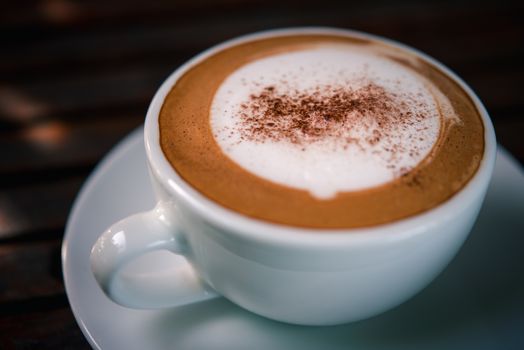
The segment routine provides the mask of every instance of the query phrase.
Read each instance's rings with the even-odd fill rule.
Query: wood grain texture
[[[0,247],[0,266],[2,266],[2,285],[0,285],[0,305],[4,305],[1,309],[0,314],[9,312],[9,302],[18,302],[33,298],[46,297],[63,294],[64,290],[62,282],[60,255],[60,241],[59,237],[50,241],[38,242],[28,242],[25,244],[19,244],[16,242],[9,244],[2,244]],[[4,276],[11,276],[7,281]]]
[[[0,348],[5,350],[18,349],[69,349],[73,350],[88,349],[92,349],[83,336],[75,321],[72,313],[68,306],[66,296],[61,296],[58,302],[53,298],[35,299],[36,304],[46,304],[50,306],[48,310],[36,311],[33,308],[29,307],[23,312],[2,316],[0,316]]]
[[[141,124],[152,96],[168,74],[189,58],[212,45],[239,35],[259,30],[289,26],[322,25],[356,29],[391,38],[422,50],[448,66],[465,80],[481,98],[492,117],[499,142],[511,152],[520,163],[524,164],[524,100],[522,93],[524,50],[524,3],[520,1],[392,1],[280,0],[224,0],[142,1],[138,0],[90,1],[68,0],[22,0],[1,3],[0,11],[0,349],[89,349],[68,306],[61,275],[60,245],[67,216],[78,190],[96,164],[121,138]]]
[[[53,181],[22,186],[18,186],[8,189],[4,189],[0,195],[0,211],[3,215],[0,219],[0,244],[2,239],[11,238],[36,231],[45,232],[52,230],[58,231],[63,228],[71,205],[74,198],[84,180],[84,177],[73,177],[71,178],[65,178]]]

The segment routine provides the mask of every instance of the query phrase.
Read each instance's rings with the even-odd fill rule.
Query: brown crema
[[[382,224],[408,217],[432,208],[449,199],[467,183],[478,169],[484,150],[484,129],[480,115],[468,94],[452,79],[433,65],[414,54],[379,41],[372,41],[343,35],[306,34],[265,38],[247,42],[227,48],[206,58],[189,69],[180,77],[166,97],[159,116],[160,143],[165,156],[179,175],[192,186],[208,198],[227,208],[250,217],[279,224],[315,228],[355,228]],[[333,199],[321,200],[313,197],[306,191],[294,189],[268,181],[245,170],[223,153],[212,134],[209,114],[214,95],[225,78],[241,66],[254,60],[274,54],[296,50],[313,45],[327,43],[348,44],[376,51],[425,77],[448,98],[460,122],[446,125],[443,117],[439,138],[429,155],[415,168],[389,183],[369,189],[339,193]],[[263,95],[257,97],[263,102],[271,97],[272,91],[270,87]],[[265,133],[262,137],[270,137],[274,134]],[[380,91],[375,91],[376,96],[380,96]],[[343,98],[338,105],[345,104]],[[313,135],[319,130],[309,131]]]

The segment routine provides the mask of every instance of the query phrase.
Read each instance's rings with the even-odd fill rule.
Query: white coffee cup
[[[250,311],[275,320],[306,325],[331,325],[364,319],[385,311],[405,301],[421,290],[441,272],[456,254],[468,235],[481,207],[493,171],[496,149],[496,142],[493,127],[485,108],[467,85],[451,71],[423,53],[386,39],[352,31],[326,28],[297,28],[270,31],[249,35],[223,43],[200,54],[172,73],[156,93],[147,113],[144,133],[146,152],[157,203],[153,210],[128,217],[110,227],[97,241],[91,252],[91,266],[97,281],[108,296],[117,303],[134,308],[167,308],[222,296]],[[485,129],[485,149],[480,167],[466,186],[446,202],[421,214],[387,224],[358,229],[330,230],[295,228],[252,219],[227,209],[208,199],[194,189],[177,174],[165,157],[159,143],[158,116],[165,97],[178,78],[194,65],[220,50],[249,40],[297,33],[319,33],[348,35],[381,40],[417,54],[438,67],[458,83],[470,95],[481,115]],[[120,271],[127,263],[148,252],[165,249],[186,258],[180,265],[183,272],[173,280],[154,274],[146,280],[121,275]]]

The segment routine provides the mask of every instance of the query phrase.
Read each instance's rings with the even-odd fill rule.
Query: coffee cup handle
[[[90,256],[91,268],[97,282],[108,297],[118,304],[128,307],[141,309],[162,308],[184,305],[217,297],[218,295],[213,289],[200,279],[189,262],[185,259],[180,259],[180,264],[161,273],[135,273],[123,272],[122,268],[135,259],[149,252],[165,250],[186,258],[189,252],[175,223],[170,219],[160,202],[153,210],[130,216],[114,224],[101,235],[93,246]]]

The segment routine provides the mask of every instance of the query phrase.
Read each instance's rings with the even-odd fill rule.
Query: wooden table
[[[361,4],[328,0],[316,1],[258,1],[223,0],[100,1],[45,0],[4,2],[0,11],[0,333],[0,349],[85,349],[89,347],[74,319],[66,297],[61,272],[60,247],[69,210],[79,188],[100,158],[123,137],[142,123],[148,103],[164,78],[184,61],[209,46],[241,34],[269,28],[304,25],[325,25],[356,29],[392,38],[416,47],[442,61],[466,80],[478,94],[491,114],[499,140],[520,162],[524,162],[524,88],[524,23],[522,2],[438,1],[423,3],[416,1],[365,1]]]

